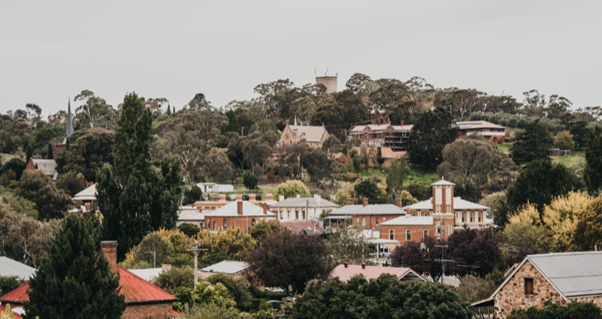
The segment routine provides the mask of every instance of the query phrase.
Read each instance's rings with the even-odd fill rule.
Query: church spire
[[[69,97],[68,104],[67,121],[66,132],[66,136],[67,138],[71,136],[73,133],[72,119],[72,115],[70,105],[70,99]]]

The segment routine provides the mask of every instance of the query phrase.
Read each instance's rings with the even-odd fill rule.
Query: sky
[[[68,100],[87,88],[116,107],[130,91],[148,98],[166,98],[179,110],[201,91],[216,108],[235,100],[256,98],[253,88],[258,84],[288,78],[298,86],[315,82],[315,75],[338,75],[339,91],[353,73],[361,72],[374,78],[395,78],[404,81],[418,75],[437,87],[475,88],[490,94],[510,94],[522,101],[522,93],[534,88],[546,95],[557,94],[570,99],[576,107],[602,105],[600,82],[602,51],[602,1],[512,0],[296,0],[271,0],[169,1],[147,0],[94,1],[66,0],[43,1],[0,0],[0,113],[23,107],[30,102],[42,106],[44,116],[65,108]]]

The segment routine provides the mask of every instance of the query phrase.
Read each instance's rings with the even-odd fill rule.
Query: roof
[[[96,199],[96,192],[97,194],[96,188],[96,184],[92,184],[92,185],[81,191],[73,196],[72,200],[89,201],[95,201]]]
[[[160,288],[145,280],[124,268],[118,265],[117,266],[119,274],[120,293],[124,295],[126,304],[135,303],[147,303],[168,302],[175,301],[178,299]]]
[[[334,210],[328,214],[329,216],[334,215],[358,215],[362,214],[362,211],[363,205],[359,204],[360,205],[346,205]]]
[[[405,216],[401,216],[385,222],[381,223],[381,225],[386,226],[391,226],[400,225],[407,226],[412,225],[416,225],[433,226],[433,216]]]
[[[249,266],[247,263],[238,261],[231,261],[225,260],[207,267],[200,270],[203,272],[208,272],[223,273],[233,275],[237,274],[247,269]]]
[[[447,181],[442,178],[440,181],[435,182],[430,185],[432,186],[455,186],[455,184],[449,181]]]
[[[119,275],[120,294],[124,295],[126,304],[137,303],[147,303],[170,302],[177,300],[177,298],[131,272],[117,264]],[[29,301],[29,297],[27,291],[29,288],[29,284],[25,283],[0,298],[0,301],[21,304],[26,301]]]
[[[305,139],[306,142],[314,142],[318,143],[321,142],[323,135],[328,133],[327,132],[324,126],[302,126],[294,125],[289,127],[295,134],[298,139]]]
[[[46,176],[53,176],[57,173],[56,170],[56,161],[53,159],[32,159],[33,163],[37,170],[42,170]]]
[[[404,157],[407,153],[406,151],[393,151],[391,148],[387,147],[381,147],[381,156],[386,159],[393,159],[400,158]]]
[[[500,125],[495,124],[485,121],[480,120],[478,121],[464,121],[456,122],[455,124],[460,130],[481,129],[486,128],[490,128],[505,129],[505,127]]]
[[[164,271],[163,268],[147,268],[145,269],[130,269],[129,271],[135,275],[147,281],[152,281],[156,278]]]
[[[238,201],[233,201],[219,208],[212,212],[205,214],[205,218],[210,217],[227,217],[229,216],[234,217],[238,216]],[[263,208],[253,204],[248,201],[242,201],[243,216],[250,217],[255,217],[276,216],[276,214],[267,211],[267,215],[264,213]]]
[[[316,207],[319,208],[339,208],[339,205],[329,201],[321,198],[311,197],[292,197],[271,205],[270,208],[279,208],[302,207],[306,207],[308,204],[310,208]]]
[[[205,219],[205,214],[202,213],[195,209],[195,211],[185,211],[179,214],[179,215],[177,219],[179,221],[201,221]]]
[[[11,311],[13,316],[17,319],[21,319],[23,317],[17,313],[13,311]],[[2,313],[6,311],[6,307],[4,305],[0,305],[0,313]]]
[[[491,209],[487,206],[482,205],[465,200],[459,197],[454,197],[454,210],[487,210]],[[421,210],[433,210],[432,203],[432,198],[427,200],[416,203],[405,207],[406,209]]]
[[[329,213],[329,216],[340,216],[363,215],[402,215],[406,213],[404,209],[392,204],[373,204],[365,206],[361,205],[347,205],[340,208]]]
[[[28,279],[34,275],[36,271],[36,269],[25,264],[16,261],[7,257],[0,257],[0,276],[15,276],[21,279]]]
[[[391,125],[391,128],[395,131],[411,131],[413,129],[413,125]]]
[[[361,274],[368,280],[377,278],[383,274],[390,274],[395,276],[402,280],[418,280],[426,282],[426,279],[421,276],[411,269],[411,268],[395,267],[367,266],[363,267],[362,265],[348,265],[346,269],[344,263],[336,267],[332,272],[330,276],[331,278],[338,277],[342,281],[347,281],[353,277]]]
[[[314,228],[317,235],[321,234],[325,231],[318,225],[316,225],[310,221],[304,220],[295,220],[297,221],[293,221],[281,222],[281,225],[288,229],[297,233],[301,233],[303,232],[309,234],[314,234]]]

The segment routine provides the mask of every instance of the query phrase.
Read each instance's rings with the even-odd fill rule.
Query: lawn
[[[585,165],[586,161],[585,159],[584,152],[575,152],[570,156],[559,156],[551,157],[553,162],[562,164],[567,167],[571,168],[577,166]]]

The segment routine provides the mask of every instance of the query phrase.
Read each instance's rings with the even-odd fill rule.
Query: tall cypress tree
[[[70,215],[65,221],[62,228],[57,234],[34,277],[30,281],[29,302],[25,303],[26,318],[81,319],[97,318],[107,319],[120,318],[122,313],[125,309],[124,297],[118,294],[119,279],[111,274],[109,265],[100,247],[97,232],[98,227],[96,219],[92,218],[85,222],[82,217],[75,215]]]
[[[602,190],[602,126],[597,125],[594,130],[590,131],[585,155],[587,163],[585,168],[584,177],[589,192],[593,195],[598,195]]]
[[[149,108],[144,108],[141,99],[133,92],[125,97],[120,117],[117,124],[113,149],[113,166],[106,163],[97,175],[97,199],[99,209],[103,215],[103,239],[119,241],[118,259],[122,260],[128,250],[139,243],[147,232],[161,228],[174,228],[178,210],[182,194],[181,185],[181,166],[179,161],[175,161],[171,158],[164,159],[157,168],[152,166],[150,152],[152,114]]]
[[[526,125],[524,132],[517,134],[516,141],[512,146],[510,150],[511,152],[511,157],[515,163],[519,165],[531,162],[535,160],[549,158],[548,150],[552,147],[553,140],[546,126],[542,124],[538,119]]]

